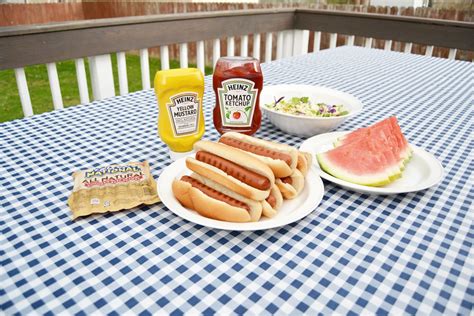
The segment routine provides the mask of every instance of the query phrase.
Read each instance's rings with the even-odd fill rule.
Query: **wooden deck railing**
[[[76,71],[81,103],[89,103],[84,57],[89,59],[93,98],[97,100],[115,95],[114,83],[110,53],[116,53],[120,94],[128,93],[125,51],[139,50],[143,89],[150,88],[148,48],[160,46],[161,69],[169,69],[168,45],[180,44],[180,67],[188,67],[188,43],[196,43],[197,66],[203,71],[205,65],[204,40],[213,40],[213,66],[221,54],[220,41],[224,38],[227,42],[227,55],[235,55],[235,37],[241,37],[241,48],[237,55],[263,57],[264,62],[309,52],[309,32],[314,32],[314,51],[319,51],[321,32],[330,32],[330,49],[336,46],[338,34],[348,35],[346,45],[354,45],[355,36],[365,36],[365,47],[372,47],[373,38],[385,40],[385,50],[391,50],[392,41],[406,42],[405,53],[411,52],[411,43],[428,45],[425,55],[431,55],[434,46],[450,48],[449,59],[455,59],[457,49],[474,51],[474,23],[432,19],[335,11],[293,9],[228,11],[104,19],[0,28],[0,69],[14,69],[24,116],[33,115],[24,69],[27,65],[46,64],[54,106],[56,110],[63,107],[60,86],[55,62],[64,60],[75,59]],[[248,34],[253,34],[253,52],[248,52]],[[276,56],[272,55],[274,34],[276,34]],[[260,46],[262,36],[265,42],[263,55]]]

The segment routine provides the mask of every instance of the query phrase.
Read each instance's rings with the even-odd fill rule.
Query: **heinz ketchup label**
[[[229,79],[222,82],[222,88],[218,88],[218,94],[222,124],[224,126],[236,126],[247,127],[251,126],[257,98],[258,90],[254,88],[254,82],[243,78],[237,78],[233,79]]]
[[[216,103],[213,112],[213,122],[218,132],[222,134],[229,131],[244,133],[248,135],[254,134],[259,128],[261,124],[261,113],[259,105],[259,98],[263,85],[263,77],[258,59],[250,57],[221,57],[217,62],[213,76],[213,86],[216,98]]]

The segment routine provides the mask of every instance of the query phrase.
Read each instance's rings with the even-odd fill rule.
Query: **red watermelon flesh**
[[[392,166],[392,170],[390,177],[393,180],[399,178],[401,175],[401,169],[403,168],[403,164],[400,158],[401,153],[396,139],[393,135],[389,134],[385,134],[383,131],[379,132],[375,132],[371,130],[369,133],[369,137],[364,139],[370,139],[372,147],[374,152],[378,152],[382,153],[386,156],[387,160]],[[356,139],[354,142],[355,143],[359,142]]]
[[[389,139],[390,145],[398,147],[399,155],[400,159],[403,161],[410,157],[411,151],[409,148],[408,142],[402,133],[397,121],[396,117],[390,117],[369,127],[361,128],[342,137],[338,141],[336,145],[338,146],[346,144],[357,140],[361,138],[370,138],[375,139],[380,137]]]
[[[396,160],[403,159],[401,148],[405,147],[400,142],[400,140],[395,133],[394,134],[391,128],[386,125],[382,125],[374,128],[369,129],[368,138],[377,143],[382,147],[388,148],[392,151],[394,155]]]
[[[384,160],[380,167],[384,168],[387,172],[387,175],[391,178],[398,178],[400,173],[399,154],[400,153],[395,139],[390,135],[385,135],[383,131],[376,133],[372,136],[372,131],[369,131],[368,137],[361,137],[347,144],[339,146],[346,146],[350,150],[353,148],[358,148],[360,153],[364,155],[379,155]]]
[[[378,186],[387,184],[400,177],[405,163],[411,155],[411,149],[398,124],[396,117],[390,117],[379,122],[369,127],[361,128],[342,137],[335,143],[335,149],[317,155],[318,162],[320,163],[322,169],[336,177],[355,183],[372,186]]]
[[[403,134],[396,118],[397,117],[392,117],[390,121],[392,128],[393,133],[397,138],[399,142],[399,144],[403,159],[407,161],[411,156],[411,149],[408,142]]]
[[[341,137],[340,141],[349,142],[360,137],[367,137],[370,129],[373,128],[384,125],[391,125],[391,119],[396,117],[391,117],[386,119],[385,119],[371,126],[367,127],[360,128],[342,137]]]
[[[322,169],[336,177],[355,183],[364,185],[379,186],[391,182],[391,178],[394,174],[394,170],[399,170],[398,165],[398,161],[391,150],[383,150],[374,142],[367,138],[358,140],[358,141],[335,148],[327,152],[317,155],[317,157]]]
[[[395,131],[397,131],[401,133],[396,117],[392,116],[377,123],[371,126],[367,127],[360,128],[348,134],[343,136],[340,140],[344,140],[345,142],[349,142],[360,137],[367,137],[370,130],[372,129],[376,129],[382,126],[386,126],[390,127]]]

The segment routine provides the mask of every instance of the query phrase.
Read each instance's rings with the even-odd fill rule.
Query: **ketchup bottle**
[[[260,128],[261,122],[261,112],[259,104],[260,95],[263,85],[263,77],[258,59],[247,57],[221,57],[217,62],[213,77],[213,86],[216,97],[216,104],[213,113],[213,121],[216,129],[222,134],[229,131],[240,132],[248,135],[252,135]]]

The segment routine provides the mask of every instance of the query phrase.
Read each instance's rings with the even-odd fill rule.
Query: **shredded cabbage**
[[[334,117],[346,115],[349,113],[344,107],[343,105],[330,105],[323,103],[318,103],[312,104],[308,97],[292,97],[287,101],[283,96],[272,104],[265,104],[265,107],[280,112],[288,114],[305,116],[316,117]]]

